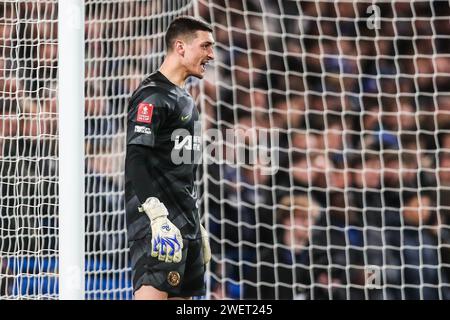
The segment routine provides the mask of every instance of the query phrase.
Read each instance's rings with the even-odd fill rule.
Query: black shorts
[[[168,263],[160,261],[156,258],[151,256],[151,241],[150,236],[146,238],[130,242],[130,252],[133,286],[133,293],[143,285],[149,285],[163,292],[167,292],[169,297],[185,297],[202,296],[206,294],[205,277],[205,267],[203,263],[202,244],[202,240],[183,240],[182,260],[178,263]]]

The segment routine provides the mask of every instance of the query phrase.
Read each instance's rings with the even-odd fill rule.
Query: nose
[[[213,48],[209,48],[208,53],[208,57],[210,60],[214,60],[215,57]]]

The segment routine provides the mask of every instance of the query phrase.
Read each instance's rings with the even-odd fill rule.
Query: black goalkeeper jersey
[[[130,98],[127,123],[127,145],[125,167],[125,182],[126,216],[128,240],[136,240],[148,236],[151,232],[149,219],[145,214],[138,211],[138,207],[149,197],[155,197],[165,204],[169,212],[169,218],[179,229],[184,239],[200,239],[200,220],[197,203],[197,192],[195,186],[195,180],[198,160],[200,155],[200,124],[198,111],[192,98],[188,92],[169,81],[163,74],[158,71],[146,78]]]

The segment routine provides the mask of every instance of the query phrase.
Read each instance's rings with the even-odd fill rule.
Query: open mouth
[[[201,64],[202,71],[204,72],[206,70],[206,66],[207,66],[209,62],[207,61],[203,61]]]

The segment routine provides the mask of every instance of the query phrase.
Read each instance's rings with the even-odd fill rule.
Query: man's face
[[[441,157],[440,161],[439,174],[440,183],[446,186],[450,186],[450,154],[446,154]]]
[[[418,226],[424,223],[427,223],[430,218],[431,214],[430,208],[431,204],[431,199],[427,196],[423,196],[419,197],[415,197],[409,200],[405,205],[402,211],[405,222],[414,226]]]
[[[360,187],[371,188],[377,188],[380,182],[380,165],[379,161],[375,159],[370,159],[372,160],[367,160],[363,166],[359,165],[355,167],[354,180],[353,180],[356,185]]]
[[[385,162],[385,166],[383,172],[383,177],[385,185],[389,187],[399,187],[400,181],[400,165],[398,161],[396,160],[390,160]]]
[[[206,66],[208,62],[214,59],[214,54],[213,49],[214,41],[213,37],[211,33],[206,31],[196,31],[196,37],[186,43],[184,55],[183,60],[183,64],[186,68],[190,76],[194,76],[201,79],[203,77],[206,70]]]

